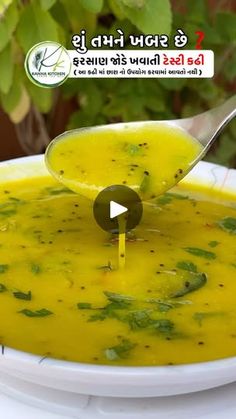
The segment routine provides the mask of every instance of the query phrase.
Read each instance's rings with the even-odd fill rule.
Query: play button
[[[95,201],[93,207],[93,211],[95,219],[98,224],[102,229],[111,233],[119,233],[119,216],[124,215],[126,222],[120,232],[123,233],[134,229],[139,223],[142,217],[143,208],[141,200],[136,192],[130,188],[122,185],[111,185],[100,192]]]
[[[116,217],[128,211],[128,208],[124,207],[124,206],[117,203],[113,201],[111,201],[110,204],[110,217],[111,219]]]

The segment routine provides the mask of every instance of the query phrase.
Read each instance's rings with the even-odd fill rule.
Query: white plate
[[[107,366],[86,364],[49,359],[40,362],[40,357],[5,347],[0,356],[0,371],[4,377],[4,372],[9,377],[17,377],[29,383],[34,383],[54,389],[85,395],[124,397],[149,397],[182,394],[207,389],[236,381],[236,357],[208,362],[176,366],[146,367],[129,367]],[[202,183],[218,190],[222,189],[236,192],[236,171],[208,163],[200,162],[181,184]],[[18,179],[26,177],[46,176],[47,172],[43,160],[43,156],[33,156],[28,158],[17,159],[0,164],[0,182],[7,179]]]
[[[71,418],[80,419],[143,419],[144,415],[146,419],[232,419],[236,417],[236,402],[235,398],[236,386],[236,382],[225,386],[214,389],[176,396],[149,398],[108,398],[92,396],[86,397],[87,402],[81,405],[74,396],[74,400],[62,398],[60,392],[57,397],[49,399],[48,395],[45,396],[45,390],[35,398],[28,394],[28,390],[23,384],[21,387],[21,393],[15,394],[12,389],[0,386],[0,401],[1,417],[5,419],[67,419]],[[5,395],[9,394],[15,398]],[[1,391],[6,393],[1,395]]]

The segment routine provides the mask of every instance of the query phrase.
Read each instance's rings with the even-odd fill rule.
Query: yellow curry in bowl
[[[149,365],[153,366],[191,363],[235,356],[236,348],[235,276],[236,272],[236,208],[232,198],[223,193],[218,197],[202,187],[185,190],[178,188],[145,202],[142,223],[126,236],[127,261],[124,270],[117,267],[118,237],[105,232],[98,227],[92,216],[92,201],[73,192],[48,176],[44,177],[3,182],[0,187],[0,312],[1,317],[0,334],[1,344],[47,357],[86,363],[135,366]]]

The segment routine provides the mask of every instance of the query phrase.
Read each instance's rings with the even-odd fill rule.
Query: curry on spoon
[[[220,106],[191,118],[167,121],[150,121],[112,124],[90,128],[83,128],[66,132],[55,138],[48,147],[46,153],[46,163],[49,170],[58,180],[74,191],[89,198],[94,200],[99,192],[111,184],[122,184],[130,187],[140,194],[143,200],[151,199],[165,192],[181,180],[206,153],[220,132],[235,115],[236,111],[236,95]]]

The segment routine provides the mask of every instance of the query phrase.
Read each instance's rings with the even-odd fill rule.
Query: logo
[[[31,48],[27,54],[25,61],[25,68],[27,75],[32,82],[39,86],[48,88],[52,87],[56,87],[62,84],[68,78],[70,71],[71,67],[71,63],[69,55],[66,49],[61,45],[55,42],[48,41],[37,44]]]

